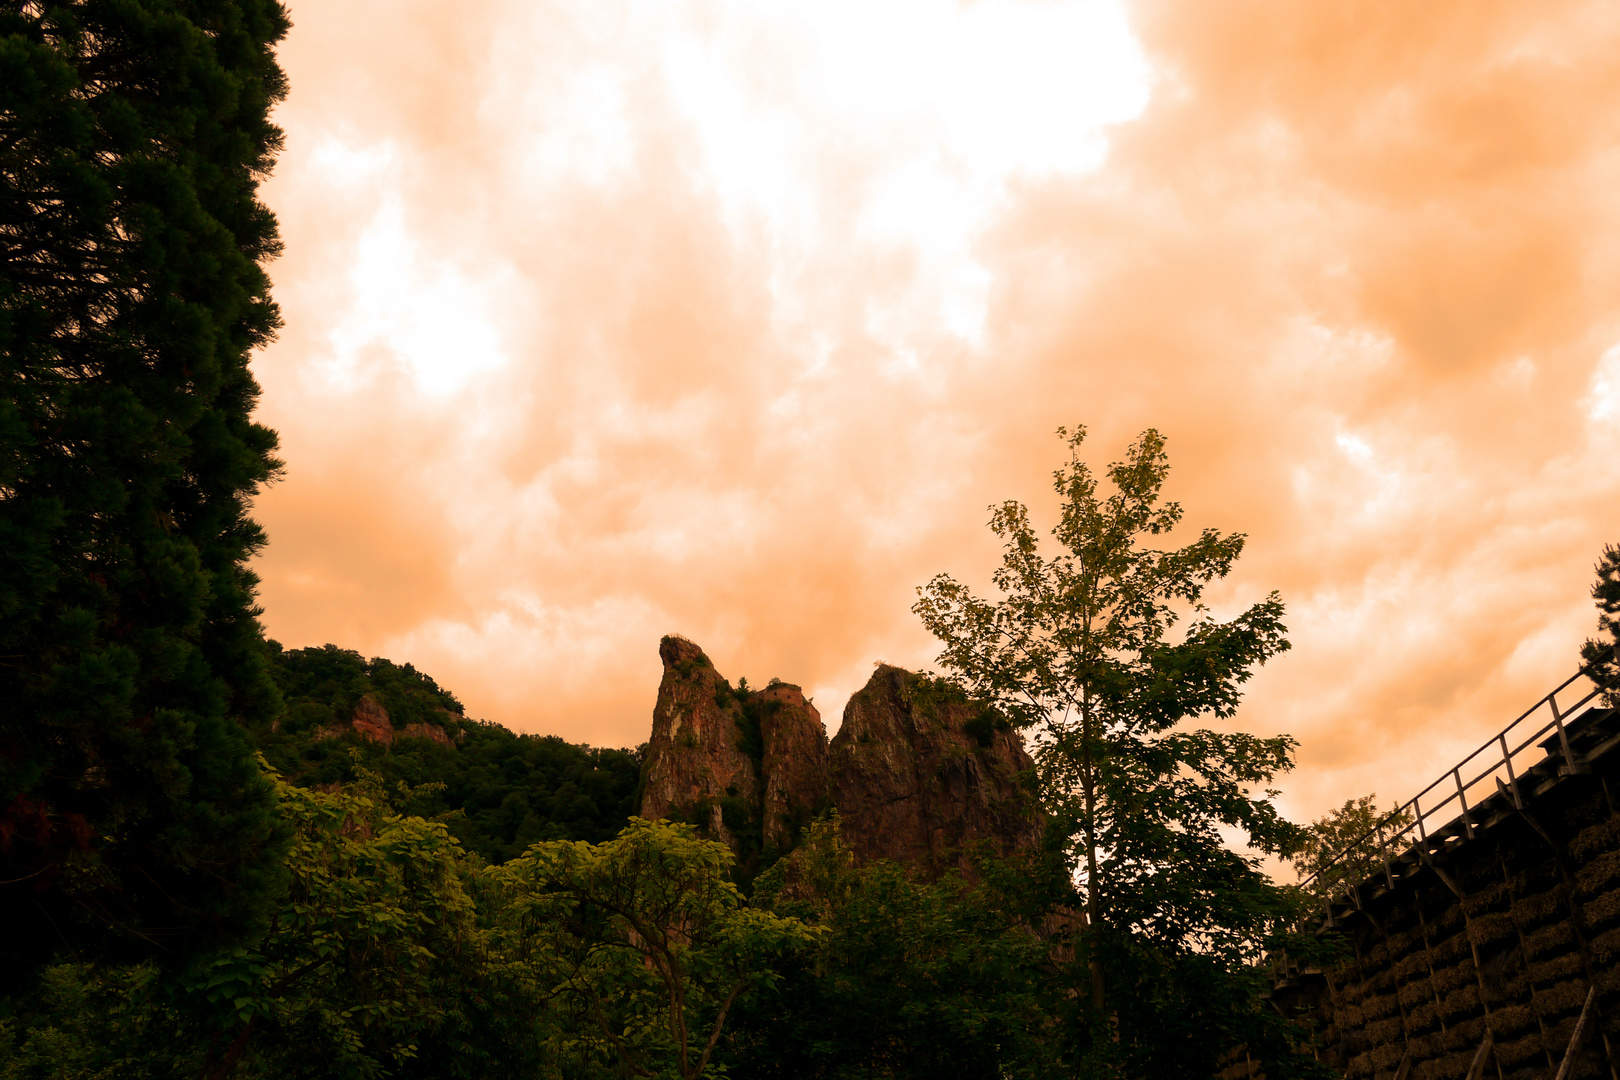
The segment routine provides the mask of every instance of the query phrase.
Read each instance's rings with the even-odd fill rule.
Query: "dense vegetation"
[[[481,1077],[506,1074],[553,1078],[715,1075],[801,1077],[1074,1076],[1066,1024],[1074,981],[1063,944],[1030,933],[1042,877],[1021,864],[993,867],[983,883],[912,881],[900,867],[854,868],[831,823],[816,827],[800,873],[764,880],[750,902],[730,880],[731,854],[686,826],[635,822],[609,844],[546,842],[496,868],[463,851],[441,824],[393,812],[379,778],[362,772],[354,785],[332,793],[277,784],[282,813],[293,829],[289,890],[262,940],[221,954],[187,979],[164,979],[151,965],[111,966],[67,959],[45,970],[35,993],[13,999],[11,1017],[0,1022],[0,1077]]]

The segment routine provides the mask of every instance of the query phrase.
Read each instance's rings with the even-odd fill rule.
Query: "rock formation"
[[[829,740],[818,712],[795,685],[775,681],[759,694],[764,787],[762,816],[765,846],[785,850],[796,844],[801,827],[827,806],[829,787]]]
[[[832,798],[840,813],[843,836],[858,860],[893,859],[940,872],[952,866],[967,868],[966,848],[987,840],[997,855],[1032,849],[1039,841],[1040,824],[1034,798],[1024,780],[1034,766],[1015,731],[953,688],[883,663],[845,709],[843,725],[831,744]]]
[[[759,762],[763,749],[745,742],[751,734],[742,707],[703,651],[689,640],[665,636],[659,647],[664,666],[647,751],[641,816],[649,819],[672,818],[693,821],[742,854],[743,838],[758,821],[762,798]]]
[[[1031,848],[1038,840],[1040,827],[1033,798],[1022,782],[1032,764],[1017,734],[952,689],[884,664],[846,707],[843,727],[829,745],[819,714],[798,687],[775,680],[762,691],[733,690],[696,644],[669,636],[659,646],[664,668],[646,757],[641,817],[690,820],[730,846],[745,866],[762,852],[790,850],[806,822],[830,806],[838,808],[846,841],[860,860],[893,859],[919,865],[931,874],[967,864],[963,850],[982,840],[1004,855]]]
[[[362,737],[387,744],[392,744],[394,737],[394,731],[390,717],[382,703],[369,693],[361,696],[355,707],[349,727]]]
[[[425,738],[448,747],[455,745],[441,725],[417,722],[396,730],[386,709],[372,694],[362,694],[357,703],[349,723],[325,728],[320,731],[320,738],[337,738],[350,731],[357,733],[360,737],[391,746],[396,738]]]

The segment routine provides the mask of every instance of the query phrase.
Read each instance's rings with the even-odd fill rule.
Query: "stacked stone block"
[[[1353,1080],[1423,1080],[1464,1080],[1489,1035],[1481,1076],[1501,1080],[1552,1079],[1564,1058],[1590,990],[1596,988],[1594,1021],[1569,1074],[1571,1080],[1620,1080],[1620,824],[1610,792],[1620,793],[1620,711],[1593,709],[1568,725],[1578,766],[1571,770],[1557,748],[1520,778],[1521,809],[1505,790],[1471,808],[1472,838],[1460,818],[1408,851],[1333,905],[1318,930],[1344,936],[1349,958],[1332,971],[1299,973],[1277,985],[1278,1003],[1313,1009],[1319,1056]]]

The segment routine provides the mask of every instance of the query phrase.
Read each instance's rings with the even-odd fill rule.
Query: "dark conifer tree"
[[[275,434],[249,418],[259,392],[247,361],[279,325],[262,264],[279,251],[275,219],[256,196],[282,139],[268,112],[286,89],[272,50],[290,25],[278,0],[0,0],[0,926],[0,978],[24,976],[52,953],[183,957],[251,931],[278,882],[274,798],[240,722],[274,710],[248,559],[265,541],[249,514],[251,497],[277,470]]]
[[[1605,697],[1611,707],[1620,706],[1620,648],[1620,546],[1610,544],[1604,547],[1602,557],[1595,567],[1597,578],[1590,591],[1598,609],[1599,638],[1586,640],[1582,649],[1583,670],[1596,682],[1610,688]]]

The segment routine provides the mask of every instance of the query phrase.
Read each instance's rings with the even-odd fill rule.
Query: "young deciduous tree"
[[[279,325],[262,263],[280,250],[274,219],[255,194],[282,141],[268,114],[286,87],[272,50],[290,24],[278,0],[31,0],[0,5],[0,925],[0,983],[27,974],[62,945],[125,946],[125,954],[175,956],[240,937],[262,921],[266,898],[279,886],[272,791],[237,720],[272,708],[248,558],[265,542],[248,502],[277,468],[274,433],[250,420],[258,391],[247,362]]]
[[[1201,716],[1229,718],[1255,668],[1286,648],[1282,601],[1274,593],[1230,620],[1218,621],[1200,603],[1207,585],[1229,573],[1245,539],[1207,529],[1185,547],[1162,550],[1148,545],[1181,523],[1181,507],[1159,501],[1169,464],[1159,432],[1147,430],[1105,474],[1115,490],[1105,495],[1079,453],[1085,431],[1062,431],[1071,459],[1053,475],[1062,502],[1055,555],[1043,555],[1025,506],[1010,501],[992,509],[990,528],[1005,541],[1005,555],[992,580],[1001,597],[986,601],[946,574],[921,587],[914,610],[944,645],[939,661],[973,695],[1020,728],[1032,730],[1050,831],[1070,853],[1082,893],[1092,1022],[1119,1022],[1118,1051],[1154,1074],[1192,1066],[1192,1057],[1167,1062],[1179,1037],[1187,1054],[1212,1053],[1208,1029],[1176,1032],[1186,988],[1175,981],[1196,969],[1199,979],[1241,975],[1273,930],[1294,911],[1290,896],[1261,873],[1256,856],[1233,851],[1224,840],[1229,830],[1245,837],[1252,852],[1289,853],[1300,831],[1280,817],[1265,786],[1291,766],[1295,740],[1187,728],[1184,721]],[[1172,633],[1185,612],[1192,616],[1179,636]],[[1110,995],[1109,977],[1124,985]]]
[[[380,777],[359,767],[360,781],[336,793],[296,787],[275,778],[282,818],[293,832],[286,858],[290,888],[274,908],[267,933],[249,945],[219,951],[181,987],[186,1012],[205,1029],[198,1043],[207,1047],[202,1080],[225,1080],[245,1061],[257,1060],[265,1073],[278,1076],[480,1075],[478,1047],[466,1043],[464,1005],[470,991],[490,994],[491,970],[471,888],[478,868],[441,823],[396,813]],[[417,1060],[428,1048],[442,1052],[445,1042],[453,1042],[460,1067],[451,1072],[443,1059],[422,1070]]]
[[[1311,896],[1321,898],[1340,890],[1346,883],[1357,884],[1382,867],[1381,842],[1413,822],[1410,813],[1380,812],[1376,804],[1376,793],[1346,802],[1307,827],[1302,842],[1289,858]]]

